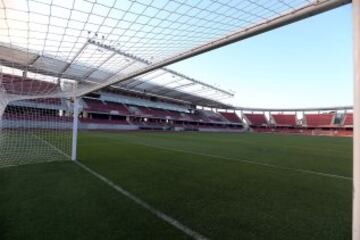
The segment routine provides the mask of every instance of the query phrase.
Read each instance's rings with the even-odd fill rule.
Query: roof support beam
[[[169,97],[161,96],[154,93],[144,93],[137,90],[127,89],[122,88],[124,87],[114,85],[110,87],[112,88],[130,92],[134,94],[139,94],[151,97],[155,97],[166,100],[178,103],[185,104],[191,104],[191,102],[188,102],[184,100],[181,100]]]
[[[170,89],[163,90],[158,92],[158,94],[166,94],[171,92],[176,91],[183,88],[195,85],[196,84],[192,82],[190,83],[189,83],[177,86],[177,87]]]
[[[84,79],[82,80],[86,80],[89,77],[101,67],[107,62],[114,56],[115,56],[115,53],[113,53],[100,64],[97,67],[90,70],[86,73],[85,74],[82,78]]]
[[[79,50],[71,60],[70,62],[66,64],[64,68],[59,72],[59,78],[69,69],[76,59],[86,47],[88,44],[88,42],[86,42]]]
[[[131,88],[135,88],[145,83],[150,81],[155,78],[157,78],[167,73],[165,72],[161,72],[161,73],[157,75],[154,77],[148,79],[140,80],[139,78],[137,82],[136,80],[134,85],[129,85],[133,83],[134,82],[130,83],[129,84],[127,87]]]
[[[169,85],[183,81],[183,79],[178,79],[170,82],[164,83],[166,84],[158,85],[156,83],[155,87],[153,87],[147,90],[154,92],[155,90],[155,92],[159,92],[159,89],[161,93],[164,89],[164,88],[167,89],[171,89],[166,87],[169,86]]]
[[[38,55],[29,63],[27,64],[30,65],[30,66],[34,64],[35,64],[35,63],[40,57],[40,55]]]
[[[191,92],[191,94],[195,95],[196,96],[195,94],[202,93],[206,92],[213,91],[213,89],[205,88],[207,89],[202,89]],[[177,95],[177,97],[180,97],[190,95],[189,93],[180,92],[179,90],[180,95]]]

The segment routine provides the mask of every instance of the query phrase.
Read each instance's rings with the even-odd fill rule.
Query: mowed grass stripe
[[[173,218],[153,207],[136,196],[135,196],[129,192],[100,174],[83,164],[77,161],[75,161],[76,164],[100,180],[108,185],[116,191],[120,193],[128,198],[134,202],[160,219],[176,228],[181,231],[185,234],[194,239],[199,240],[207,240],[207,238],[201,234],[193,230],[181,223],[177,220]]]
[[[307,175],[249,164],[244,164],[234,161],[225,161],[221,159],[150,147],[139,144],[133,144],[133,134],[118,134],[121,139],[106,139],[101,136],[115,136],[116,134],[91,133],[82,135],[81,145],[81,158],[89,166],[108,178],[122,186],[162,211],[167,213],[180,221],[213,239],[348,239],[351,235],[351,181],[340,181],[334,178],[326,178],[308,174]],[[137,134],[136,139],[143,138],[151,139],[152,133]],[[152,144],[164,145],[154,137]],[[210,144],[208,148],[214,148],[218,145]],[[214,137],[207,134],[203,138]],[[169,135],[176,139],[176,135]]]
[[[311,171],[321,172],[348,177],[352,178],[352,148],[351,139],[337,138],[332,138],[314,137],[290,136],[255,134],[229,134],[189,133],[166,134],[152,133],[129,133],[113,134],[107,133],[96,136],[115,136],[126,141],[134,141],[190,151],[207,153],[232,158],[239,158],[239,155],[243,159],[280,166],[293,168],[304,169]],[[249,144],[225,143],[220,141],[230,138],[232,139],[237,138],[249,142]],[[302,147],[310,144],[315,147],[318,146],[317,150],[310,150]],[[296,144],[299,149],[287,148],[288,144]],[[187,141],[182,137],[187,134],[189,135]],[[337,154],[328,150],[337,150]],[[192,136],[197,140],[190,140]],[[90,137],[95,135],[85,134]]]
[[[352,178],[350,177],[339,175],[324,172],[320,172],[304,169],[293,168],[270,164],[256,161],[242,157],[240,158],[234,158],[226,157],[218,155],[206,153],[179,149],[174,148],[166,147],[159,145],[150,144],[139,141],[133,141],[125,140],[121,138],[114,136],[101,136],[101,138],[105,138],[114,140],[118,140],[125,141],[129,143],[141,145],[153,148],[161,149],[169,151],[183,152],[184,153],[208,157],[220,160],[224,160],[235,161],[242,163],[249,164],[265,167],[278,169],[282,170],[298,172],[298,173],[305,174],[317,175],[317,176],[334,178],[344,180],[352,181]],[[115,144],[119,144],[116,141]],[[132,138],[135,136],[131,136]]]
[[[314,169],[312,162],[317,161],[318,169],[339,173],[351,171],[351,141],[335,138],[299,138],[295,136],[215,134],[191,133],[178,134],[126,133],[111,134],[110,133],[80,133],[79,138],[80,159],[87,165],[115,183],[120,185],[153,206],[212,239],[226,239],[309,240],[327,239],[334,240],[351,238],[351,182],[265,167],[183,152],[162,149],[131,143],[138,142],[189,151],[195,151],[233,158],[244,157],[263,160],[265,156],[271,158],[267,163],[285,166],[289,160],[307,169]],[[130,200],[117,193],[70,162],[54,162],[50,163],[0,169],[0,182],[2,190],[0,194],[0,239],[185,239],[186,235],[145,211]],[[294,148],[286,148],[287,142],[305,150],[298,156],[301,151]],[[116,136],[122,139],[106,139],[102,136]],[[318,151],[308,149],[309,144],[315,149],[319,147]],[[237,139],[244,142],[239,144]]]
[[[85,240],[98,239],[116,240],[121,239],[184,239],[188,237],[180,231],[159,219],[124,196],[114,191],[103,183],[89,174],[72,162],[53,162],[20,166],[12,168],[0,169],[0,184],[1,188],[0,195],[0,240],[20,240],[25,239],[29,240],[48,239],[56,240],[71,239]]]
[[[194,239],[199,240],[206,240],[208,239],[204,236],[186,226],[175,219],[160,211],[129,192],[100,174],[83,164],[78,161],[74,161],[75,164],[100,180],[115,190],[131,200],[160,219],[176,228],[181,231],[185,234]],[[42,139],[38,136],[34,134],[33,137],[48,146],[55,151],[61,154],[66,158],[70,159],[71,157],[56,147],[46,140]]]
[[[284,147],[282,143],[286,138],[286,148],[300,149],[302,151],[315,151],[323,153],[321,147],[327,147],[326,152],[345,154],[344,150],[351,151],[352,145],[347,144],[352,140],[349,138],[339,138],[335,137],[313,136],[291,135],[278,134],[274,133],[270,134],[254,133],[205,133],[204,132],[186,133],[180,132],[171,134],[167,133],[157,133],[152,132],[149,134],[142,132],[134,132],[124,134],[128,137],[135,136],[139,136],[145,139],[147,138],[163,140],[177,141],[181,142],[181,141],[185,142],[189,140],[193,143],[195,142],[204,143],[212,143],[216,142],[221,144],[224,143],[239,143],[239,146],[254,146],[258,147],[264,144],[274,144],[280,147]],[[338,143],[347,143],[341,146],[346,148],[344,149],[338,149]],[[272,139],[271,143],[268,139]]]

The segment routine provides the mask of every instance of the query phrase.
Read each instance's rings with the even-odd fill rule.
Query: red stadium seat
[[[222,116],[226,118],[229,122],[237,123],[241,123],[242,122],[241,120],[236,113],[230,112],[219,112]]]
[[[268,122],[264,114],[260,114],[248,113],[244,114],[244,115],[249,122],[250,125],[253,126],[258,126],[267,125],[268,123]]]
[[[60,86],[56,84],[50,82],[37,80],[28,78],[24,78],[19,76],[14,75],[2,74],[3,75],[0,75],[1,82],[0,80],[1,85],[5,90],[6,92],[11,94],[28,95],[35,95],[38,93],[45,93],[49,94],[54,91],[61,91]]]
[[[59,106],[61,105],[61,99],[59,98],[49,98],[43,99],[45,98],[42,98],[38,99],[28,100],[30,101],[42,104],[50,105],[54,105]]]
[[[305,114],[304,117],[305,121],[305,125],[309,127],[329,127],[333,125],[333,122],[335,117],[335,113],[328,113],[326,114]]]
[[[3,119],[7,120],[24,121],[39,121],[58,122],[72,122],[72,117],[59,116],[45,115],[34,114],[30,114],[22,113],[24,114],[19,113],[15,114],[16,113],[6,113],[3,115]]]
[[[271,114],[272,119],[274,120],[275,126],[296,126],[296,115],[294,114]]]
[[[353,113],[347,113],[344,118],[343,125],[346,126],[352,126],[353,124]]]
[[[84,118],[80,118],[79,121],[83,123],[90,123],[103,124],[122,125],[128,125],[129,123],[128,121],[124,120],[117,120],[101,119],[96,119]]]
[[[110,114],[116,112],[117,114],[124,115],[129,115],[130,113],[128,109],[122,104],[121,103],[109,102],[104,102],[100,100],[94,99],[84,99],[85,102],[87,106],[85,108],[86,111],[90,112],[103,113]]]
[[[103,102],[99,100],[93,99],[84,99],[85,102],[87,106],[84,109],[89,112],[95,112],[108,113],[110,112],[108,108],[107,110]]]
[[[112,111],[117,111],[119,114],[124,115],[129,115],[130,113],[126,106],[120,103],[110,102],[104,102],[105,106],[105,108],[111,112]]]

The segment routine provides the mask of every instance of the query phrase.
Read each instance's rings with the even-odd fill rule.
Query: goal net
[[[260,1],[238,0],[221,1],[209,0],[180,1],[94,0],[3,0],[0,3],[0,133],[0,165],[13,165],[33,162],[58,160],[70,155],[72,119],[72,104],[70,98],[83,95],[110,86],[125,89],[129,87],[131,82],[148,74],[152,71],[189,57],[265,31],[279,25],[279,21],[288,23],[290,15],[294,21],[318,11],[317,9],[328,9],[345,4],[346,1],[316,0],[300,0],[288,1],[280,0]]]
[[[52,161],[69,160],[71,155],[72,143],[73,109],[73,104],[71,100],[68,96],[70,92],[69,88],[76,87],[71,83],[65,83],[60,81],[60,84],[47,79],[41,79],[41,74],[29,74],[29,76],[23,76],[16,75],[18,72],[2,66],[0,74],[0,167],[16,166],[18,165]],[[40,96],[48,96],[44,98]]]

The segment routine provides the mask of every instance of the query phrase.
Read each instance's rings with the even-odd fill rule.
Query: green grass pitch
[[[113,133],[89,132],[79,135],[79,161],[156,208],[210,239],[265,239],[269,240],[296,239],[351,239],[352,165],[352,139],[346,138],[296,136],[261,134],[181,133]],[[187,235],[161,220],[70,161],[19,166],[0,169],[0,239],[188,239]]]

